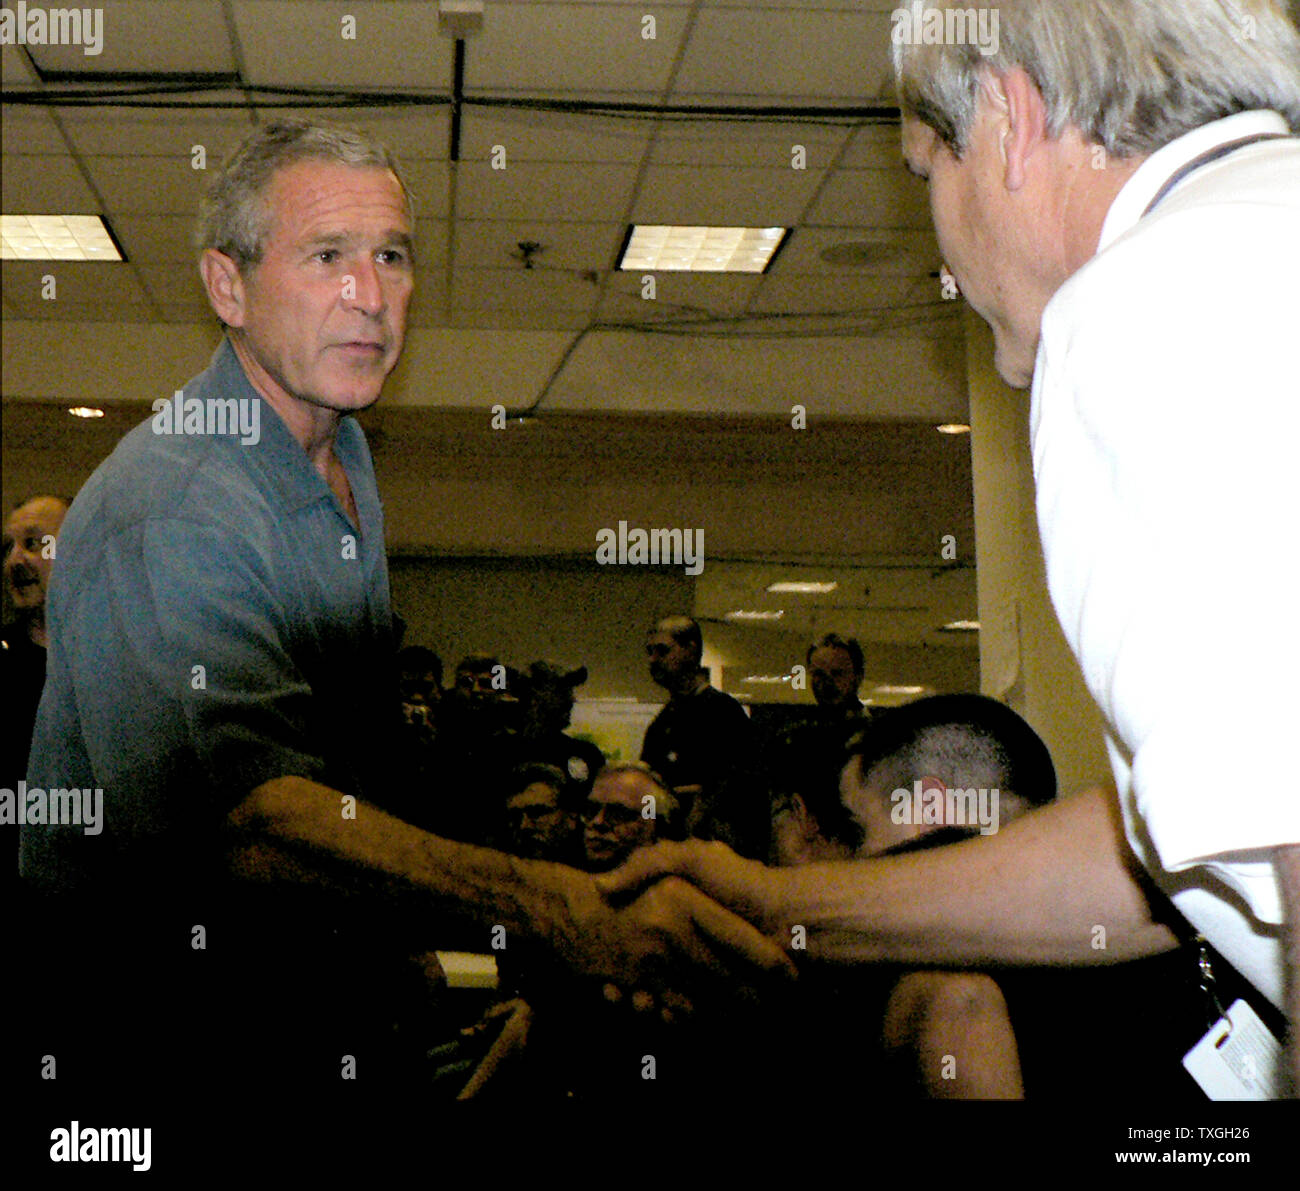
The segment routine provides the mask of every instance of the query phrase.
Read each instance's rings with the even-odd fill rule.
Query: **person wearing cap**
[[[586,682],[589,673],[584,665],[567,671],[551,661],[539,660],[531,663],[522,683],[524,704],[520,730],[512,748],[516,763],[542,762],[560,769],[572,787],[570,794],[575,805],[581,805],[590,791],[593,780],[605,764],[605,756],[597,745],[568,734],[574,703],[574,690]]]

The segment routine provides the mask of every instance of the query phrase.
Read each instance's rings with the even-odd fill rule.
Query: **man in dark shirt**
[[[753,729],[740,702],[711,686],[702,664],[702,635],[698,623],[687,616],[671,616],[660,620],[646,638],[651,678],[670,693],[668,701],[647,729],[640,758],[665,779],[684,808],[686,834],[703,839],[721,839],[743,854],[760,858],[766,854],[767,800],[752,778]]]

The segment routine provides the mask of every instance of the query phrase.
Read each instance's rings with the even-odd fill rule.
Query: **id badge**
[[[1250,1006],[1240,997],[1184,1057],[1181,1063],[1209,1098],[1215,1101],[1253,1101],[1274,1099],[1280,1095],[1279,1079],[1281,1067],[1282,1047]]]

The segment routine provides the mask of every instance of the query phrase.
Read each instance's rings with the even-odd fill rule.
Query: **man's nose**
[[[352,282],[350,289],[345,285],[343,302],[351,308],[360,310],[369,315],[378,315],[385,309],[387,304],[382,280],[374,261],[367,256],[356,263],[349,276]]]

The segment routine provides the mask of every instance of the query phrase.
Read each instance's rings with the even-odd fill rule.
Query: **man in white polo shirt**
[[[774,873],[690,843],[639,854],[613,885],[631,887],[654,872],[678,871],[769,926],[804,924],[810,951],[854,960],[1086,964],[1158,953],[1175,942],[1143,893],[1143,869],[1184,915],[1292,1025],[1285,1071],[1300,1090],[1300,778],[1288,764],[1300,658],[1293,629],[1296,496],[1291,426],[1300,403],[1300,298],[1300,39],[1279,1],[1246,0],[1014,0],[1002,4],[996,44],[895,44],[905,159],[928,182],[939,246],[965,297],[994,330],[997,369],[1012,386],[1033,386],[1032,433],[1038,509],[1052,601],[1104,718],[1119,797],[1095,790],[1033,813],[994,837],[920,857]],[[926,2],[938,29],[954,4]]]

